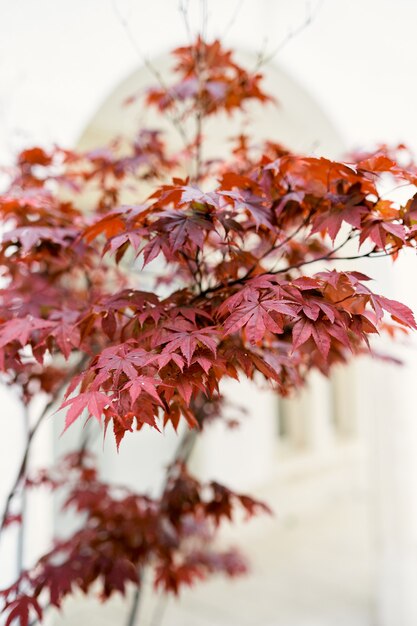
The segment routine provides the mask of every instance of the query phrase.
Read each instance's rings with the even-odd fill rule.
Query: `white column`
[[[417,622],[417,412],[408,405],[409,398],[401,397],[401,393],[411,394],[416,385],[417,364],[413,374],[408,368],[399,370],[392,366],[381,365],[373,369],[373,379],[372,383],[374,402],[374,458],[376,533],[376,604],[377,626],[415,626]]]
[[[415,398],[415,391],[417,387],[417,343],[415,337],[410,336],[405,342],[408,348],[399,349],[385,341],[382,347],[391,353],[395,352],[407,363],[401,367],[379,362],[368,369],[368,379],[362,382],[367,386],[368,406],[372,419],[371,439],[373,468],[376,563],[376,626],[415,626],[417,622],[417,412]],[[393,270],[389,264],[385,265],[384,288],[385,292],[417,309],[417,294],[414,288],[415,280],[416,258],[405,260]]]
[[[334,424],[335,434],[339,437],[349,439],[360,436],[360,432],[362,426],[358,418],[357,405],[358,396],[357,391],[359,374],[356,361],[346,365],[342,365],[334,369],[330,379],[332,399],[332,412],[334,412],[332,419]]]
[[[319,454],[325,453],[331,449],[334,439],[334,428],[332,422],[332,401],[330,385],[330,381],[319,372],[313,371],[309,376],[308,388],[305,395],[304,408],[306,412],[306,427],[308,444],[312,452]]]

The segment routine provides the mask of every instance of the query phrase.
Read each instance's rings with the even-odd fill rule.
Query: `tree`
[[[80,512],[83,522],[69,538],[57,541],[30,571],[23,571],[12,586],[2,592],[7,625],[36,623],[50,606],[58,607],[77,587],[85,592],[98,583],[103,601],[132,583],[139,589],[144,568],[153,568],[155,584],[168,594],[218,571],[232,576],[246,571],[245,561],[233,551],[220,552],[212,546],[216,529],[239,506],[250,516],[269,509],[266,505],[215,482],[203,485],[187,471],[187,462],[195,437],[212,419],[222,419],[221,380],[244,377],[267,380],[278,394],[286,395],[300,388],[313,368],[328,376],[333,366],[372,349],[369,338],[382,331],[392,334],[417,327],[409,307],[373,292],[362,272],[336,270],[338,261],[391,256],[394,261],[404,247],[416,247],[417,194],[403,205],[383,197],[381,183],[417,185],[417,169],[404,145],[356,155],[346,162],[295,154],[270,140],[255,146],[248,135],[237,136],[230,154],[213,161],[204,157],[204,125],[207,118],[222,112],[232,115],[252,100],[262,104],[272,100],[262,89],[261,74],[245,70],[218,41],[208,42],[199,37],[194,44],[174,50],[174,83],[161,82],[127,104],[154,107],[169,120],[185,142],[182,150],[173,154],[160,131],[140,129],[135,137],[84,154],[60,148],[30,147],[19,154],[0,202],[4,228],[0,257],[4,283],[0,313],[0,364],[5,381],[19,389],[24,406],[31,408],[34,398],[42,392],[47,403],[29,432],[26,450],[5,508],[1,528],[23,521],[17,496],[24,490],[44,485],[66,492],[65,506]],[[64,431],[84,415],[97,429],[112,430],[118,448],[131,431],[188,423],[189,430],[179,444],[159,499],[103,483],[84,438],[79,448],[52,467],[29,476],[27,470],[31,444],[46,415],[58,403],[65,412]],[[144,290],[141,271],[130,271],[139,264],[152,268],[151,286]],[[184,123],[194,121],[195,131],[190,142],[184,131]],[[133,624],[139,602],[137,592],[128,623]],[[122,204],[126,190],[133,202]]]

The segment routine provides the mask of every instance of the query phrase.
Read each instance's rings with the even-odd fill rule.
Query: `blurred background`
[[[329,381],[315,374],[300,397],[284,401],[247,383],[228,385],[226,393],[249,411],[232,433],[215,424],[205,434],[193,454],[192,467],[202,478],[213,478],[269,501],[275,517],[227,528],[221,540],[240,546],[253,562],[251,576],[231,583],[220,579],[199,586],[164,606],[146,584],[142,626],[415,626],[417,622],[417,419],[414,394],[417,383],[416,339],[410,336],[406,343],[380,346],[404,362],[400,367],[363,358],[347,368],[336,370]],[[413,0],[208,0],[207,37],[220,37],[226,45],[235,48],[244,62],[255,63],[260,52],[270,59],[264,68],[267,90],[276,96],[280,105],[267,108],[253,124],[255,133],[309,153],[338,157],[353,148],[403,142],[417,151],[417,3]],[[117,134],[127,134],[138,120],[120,103],[134,91],[155,81],[146,66],[148,60],[163,73],[169,72],[169,49],[187,42],[188,35],[176,0],[0,0],[0,160],[6,164],[18,150],[30,144],[96,147]],[[176,435],[141,432],[125,439],[118,456],[110,440],[98,446],[105,478],[157,493],[161,480],[161,470],[171,457]],[[417,258],[406,254],[395,266],[389,259],[361,263],[359,269],[377,279],[376,291],[404,302],[417,311]],[[24,439],[22,411],[9,389],[1,389],[0,502],[8,492]],[[53,624],[123,624],[126,607],[120,598],[103,607],[93,600],[78,598],[68,601],[62,618],[53,617]],[[47,546],[56,525],[54,507],[39,495],[28,503],[30,518],[25,558],[28,565]],[[62,416],[54,415],[36,439],[32,464],[46,464],[78,438],[75,426],[61,439]],[[0,586],[14,577],[14,536],[11,530],[0,548]],[[232,133],[224,120],[209,137],[215,147]],[[188,1],[191,30],[201,21],[199,0]]]

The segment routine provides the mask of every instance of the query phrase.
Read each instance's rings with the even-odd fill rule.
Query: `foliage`
[[[160,498],[155,499],[100,482],[90,456],[83,452],[66,457],[55,472],[42,472],[29,486],[45,484],[54,489],[64,486],[70,490],[63,508],[72,507],[85,518],[82,527],[68,539],[57,541],[51,551],[43,556],[33,571],[23,573],[17,583],[3,592],[9,612],[8,624],[17,616],[21,623],[27,623],[27,608],[31,606],[41,617],[42,610],[37,598],[46,593],[48,605],[60,608],[63,599],[78,587],[85,593],[99,580],[102,600],[108,599],[116,590],[124,594],[127,582],[140,583],[140,573],[144,565],[151,563],[155,571],[155,586],[177,595],[180,586],[189,585],[211,573],[223,572],[232,577],[246,571],[246,563],[233,551],[216,551],[210,546],[213,533],[223,519],[230,519],[237,503],[251,516],[259,510],[267,510],[265,506],[246,496],[236,494],[215,482],[203,486],[189,475],[183,463],[178,462],[170,467],[165,487]]]
[[[66,411],[65,430],[84,415],[112,430],[118,447],[127,433],[147,426],[159,430],[184,420],[191,429],[201,430],[209,419],[221,418],[220,382],[227,378],[263,378],[282,396],[300,388],[312,368],[328,375],[332,366],[370,349],[369,338],[381,330],[416,328],[412,312],[406,306],[371,291],[368,277],[357,271],[337,271],[337,260],[391,256],[394,260],[403,248],[416,246],[417,195],[403,205],[382,197],[381,182],[417,185],[417,169],[405,147],[381,148],[343,162],[293,153],[270,140],[255,146],[247,135],[236,136],[231,156],[214,161],[204,159],[204,123],[207,117],[242,110],[248,101],[270,103],[272,99],[261,90],[261,76],[245,70],[219,42],[207,43],[199,37],[193,45],[175,50],[175,83],[153,87],[145,95],[145,104],[168,116],[178,131],[185,120],[195,120],[195,136],[179,153],[171,153],[161,132],[142,128],[135,137],[87,153],[36,147],[22,151],[10,173],[10,184],[0,198],[3,231],[0,259],[4,284],[0,305],[0,365],[7,381],[18,387],[27,407],[41,391],[50,399],[47,408],[66,390],[61,406]],[[185,458],[177,457],[169,469],[163,494],[156,500],[102,483],[84,449],[30,482],[27,476],[27,451],[4,515],[3,526],[17,518],[8,510],[19,487],[45,483],[70,490],[66,503],[82,513],[85,523],[69,538],[58,541],[31,571],[25,571],[11,588],[3,591],[8,624],[28,625],[30,614],[41,619],[45,606],[57,606],[76,587],[86,591],[99,580],[103,600],[130,583],[140,585],[143,567],[155,566],[155,583],[169,593],[219,570],[234,576],[246,568],[235,553],[217,553],[211,546],[212,534],[223,518],[230,518],[237,503],[251,515],[266,507],[217,484],[201,485],[186,472]],[[47,411],[43,411],[30,435],[28,445]],[[129,106],[144,105],[140,97],[133,97]],[[127,190],[135,203],[122,204]],[[318,263],[317,273],[307,270]]]

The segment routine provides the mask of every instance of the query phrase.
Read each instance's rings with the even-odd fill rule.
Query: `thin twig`
[[[333,255],[342,249],[342,248],[355,238],[359,237],[359,233],[355,233],[351,232],[343,242],[329,252],[324,255],[320,257],[316,257],[307,261],[303,261],[297,264],[291,265],[280,269],[274,270],[273,269],[267,273],[274,274],[286,273],[289,271],[303,267],[304,265],[308,265],[323,260],[335,260],[337,258],[341,261],[341,257],[333,257],[335,256]]]
[[[229,21],[226,25],[225,29],[222,32],[219,38],[222,42],[224,40],[234,25],[237,19],[239,13],[242,7],[245,0],[238,0],[236,4],[233,12]]]
[[[15,479],[7,497],[0,525],[0,537],[5,528],[10,509],[11,503],[17,492],[25,476],[32,444],[35,436],[45,418],[53,407],[64,389],[75,375],[82,370],[89,358],[85,353],[75,367],[70,370],[64,379],[61,386],[48,402],[38,417],[35,423],[28,433],[25,450]]]
[[[356,260],[366,258],[385,258],[393,255],[399,251],[396,247],[385,252],[377,252],[373,250],[362,254],[342,257],[333,255],[341,249],[350,241],[359,235],[355,234],[350,235],[344,242],[326,254],[315,258],[282,268],[275,270],[269,270],[257,275],[257,277],[268,275],[275,275],[289,272],[320,261],[345,261]],[[203,291],[190,301],[193,303],[210,293],[215,293],[239,284],[243,284],[247,280],[252,277],[247,274],[240,278],[208,288]]]
[[[150,626],[160,626],[164,615],[168,605],[168,598],[166,594],[160,598],[158,603],[157,603],[155,608],[151,619]]]
[[[203,115],[200,105],[196,115],[196,146],[195,169],[195,182],[199,182],[201,177],[202,155],[202,133],[203,119]]]
[[[162,88],[173,105],[177,108],[177,102],[170,92],[169,86],[167,85],[158,69],[155,67],[141,50],[130,28],[127,20],[119,11],[116,0],[113,0],[113,9],[131,44],[140,60],[154,77]],[[170,122],[179,134],[184,143],[185,146],[188,147],[189,142],[179,114],[171,115],[166,111],[163,113],[168,121]]]
[[[261,51],[258,55],[258,59],[253,72],[257,72],[263,65],[272,61],[278,53],[282,51],[290,41],[297,37],[302,32],[312,24],[320,10],[324,0],[319,0],[314,11],[310,10],[310,3],[307,3],[307,17],[297,27],[289,31],[282,41],[268,54]]]
[[[24,489],[21,496],[20,509],[21,520],[19,525],[16,550],[17,554],[16,558],[17,564],[17,574],[20,575],[23,570],[24,562],[25,541],[26,521],[26,515],[27,495]],[[24,430],[25,444],[25,449],[28,443],[29,431],[29,413],[27,405],[23,406],[23,413],[22,418]]]
[[[207,38],[208,20],[208,9],[207,0],[200,0],[201,10],[201,39],[205,42]]]
[[[176,462],[180,461],[186,463],[189,459],[196,441],[198,431],[197,429],[193,429],[187,431],[182,437],[175,451],[171,467],[175,465]],[[133,595],[131,607],[127,619],[126,626],[134,626],[137,620],[140,607],[141,593],[141,583],[143,580],[143,566],[138,569],[138,584]],[[164,493],[171,474],[169,468],[166,477],[162,487],[162,493]]]
[[[202,155],[202,137],[204,117],[204,105],[202,101],[202,95],[204,86],[202,77],[203,69],[201,65],[202,56],[199,49],[193,48],[195,69],[197,74],[198,90],[196,100],[196,108],[195,121],[196,125],[195,136],[195,144],[196,148],[195,157],[195,181],[198,183],[201,177],[201,171],[203,158]],[[207,12],[207,7],[206,0],[200,0],[201,4],[201,13],[202,19],[200,33],[201,45],[203,49],[206,44]]]
[[[141,583],[143,578],[141,571],[138,571],[138,583],[134,593],[130,610],[128,615],[128,619],[125,626],[134,626],[137,618],[141,597]]]
[[[291,240],[301,231],[303,227],[307,226],[311,216],[311,212],[309,212],[308,216],[299,224],[297,228],[282,241],[276,246],[276,239],[274,242],[264,253],[258,257],[256,263],[252,265],[246,273],[240,280],[245,280],[249,278],[252,273],[256,268],[260,262],[273,252],[275,252],[283,247]]]
[[[192,45],[194,39],[189,20],[189,0],[179,0],[179,11],[182,17],[187,35],[188,36],[189,44]]]

